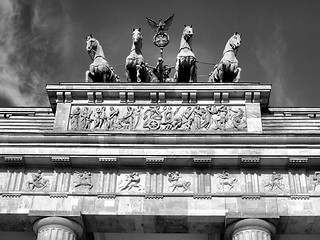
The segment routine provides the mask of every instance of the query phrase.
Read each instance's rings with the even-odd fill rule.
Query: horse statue
[[[179,52],[176,59],[176,63],[174,79],[178,82],[196,82],[197,80],[197,74],[196,59],[195,55],[192,50],[192,44],[193,30],[192,25],[190,26],[186,26],[186,24],[181,38],[180,49],[179,47]]]
[[[241,42],[241,36],[239,33],[235,32],[228,41],[223,52],[223,56],[220,62],[214,66],[214,70],[209,74],[209,82],[238,82],[240,79],[241,67],[240,69],[238,61],[236,57],[239,46],[240,48]]]
[[[115,74],[115,72],[112,67],[110,67],[106,59],[102,48],[98,40],[96,39],[91,35],[90,35],[86,37],[86,49],[89,55],[92,53],[95,55],[92,59],[94,63],[90,64],[89,71],[86,71],[85,76],[85,82],[89,82],[89,77],[94,82],[117,82],[119,81],[119,77]]]
[[[150,82],[151,79],[150,74],[143,57],[142,54],[142,42],[143,38],[141,32],[141,28],[137,29],[133,28],[132,37],[132,45],[131,50],[129,55],[127,56],[125,65],[126,73],[126,77],[128,82]]]

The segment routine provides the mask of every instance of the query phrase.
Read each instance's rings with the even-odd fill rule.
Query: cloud
[[[54,69],[57,65],[58,60],[62,58],[66,41],[63,37],[66,27],[66,15],[63,4],[57,1],[51,0],[42,1],[36,0],[34,1],[20,0],[13,1],[9,0],[0,0],[0,80],[1,84],[0,93],[1,94],[0,107],[10,103],[11,106],[49,106],[45,90],[45,86],[54,73]]]
[[[266,80],[268,83],[272,83],[272,95],[271,99],[274,105],[279,106],[292,106],[294,105],[292,101],[288,95],[288,86],[289,74],[287,70],[290,67],[286,59],[287,45],[282,32],[282,28],[278,25],[276,25],[269,37],[256,37],[254,47],[254,52],[258,60],[258,62],[265,72]]]

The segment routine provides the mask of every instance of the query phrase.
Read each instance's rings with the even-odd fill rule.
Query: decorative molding
[[[100,164],[105,167],[117,167],[118,165],[118,158],[112,157],[100,157],[99,160]]]
[[[25,164],[22,156],[5,156],[4,158],[6,163],[10,166],[24,166]]]
[[[309,200],[310,198],[310,196],[308,195],[291,195],[290,198],[292,200]]]
[[[88,103],[94,103],[95,99],[94,98],[94,92],[87,92]]]
[[[197,103],[197,93],[196,92],[192,92],[188,95],[190,95],[190,102],[193,103]]]
[[[221,93],[217,92],[214,92],[213,95],[215,105],[216,104],[220,104],[221,100]]]
[[[194,167],[201,167],[210,168],[212,164],[212,159],[208,157],[204,158],[193,158],[193,161]]]
[[[182,103],[188,103],[189,101],[189,93],[185,92],[183,92],[181,96],[182,96]]]
[[[20,198],[22,194],[20,193],[2,193],[2,197],[9,198]]]
[[[193,195],[194,200],[195,199],[199,199],[210,200],[212,199],[212,195]]]
[[[102,199],[115,199],[116,198],[116,194],[114,193],[107,193],[101,194],[102,193],[98,194],[97,193],[97,198]]]
[[[260,200],[261,196],[259,195],[242,195],[242,199],[245,200]]]
[[[166,101],[166,93],[164,92],[159,92],[158,96],[159,94],[159,102],[161,103],[165,103]]]
[[[68,196],[68,194],[66,193],[52,192],[51,191],[49,197],[52,198],[67,198]]]
[[[149,167],[163,167],[164,163],[164,158],[162,157],[147,157],[146,160],[146,166]]]
[[[308,158],[306,157],[290,157],[288,163],[288,167],[306,167],[308,164]]]
[[[56,100],[57,103],[63,103],[64,101],[64,92],[56,92],[57,99]]]
[[[253,92],[253,103],[260,103],[260,92]]]
[[[151,103],[157,103],[158,99],[157,101],[157,93],[155,92],[150,92],[150,97]]]
[[[71,103],[72,101],[72,92],[65,92],[65,102],[67,103]]]
[[[223,92],[222,95],[222,101],[220,102],[224,103],[228,103],[229,101],[229,93],[227,92]]]
[[[135,102],[135,97],[134,92],[129,92],[127,93],[128,101],[128,102],[132,103]]]
[[[260,163],[260,158],[258,157],[241,157],[240,160],[240,166],[243,167],[254,168],[259,167]]]
[[[145,197],[145,199],[162,199],[165,197],[163,195],[159,194],[146,194]]]
[[[71,165],[70,157],[51,157],[52,162],[55,167],[71,167],[72,163]]]
[[[95,94],[96,98],[96,102],[98,103],[102,103],[103,101],[103,96],[102,92],[96,92]]]

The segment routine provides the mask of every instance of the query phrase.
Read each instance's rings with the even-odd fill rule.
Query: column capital
[[[34,223],[33,228],[34,232],[38,235],[38,239],[42,239],[40,238],[39,237],[39,233],[43,231],[52,229],[56,228],[59,229],[63,229],[70,232],[74,234],[79,238],[81,238],[83,233],[83,227],[78,223],[72,220],[62,217],[46,217],[38,220]]]
[[[225,235],[225,240],[231,240],[237,233],[248,230],[257,230],[265,232],[270,236],[269,240],[273,238],[276,232],[276,229],[274,225],[264,220],[260,219],[257,219],[251,218],[249,219],[244,219],[231,224],[226,228]]]

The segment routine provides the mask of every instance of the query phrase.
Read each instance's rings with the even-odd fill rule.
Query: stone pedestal
[[[245,219],[234,223],[227,227],[225,235],[225,240],[270,240],[274,237],[276,230],[276,228],[270,223],[266,221],[259,219]]]
[[[80,224],[68,219],[60,217],[46,217],[36,221],[33,227],[34,232],[37,234],[37,240],[75,240],[81,237],[83,233],[83,229],[81,225]]]

